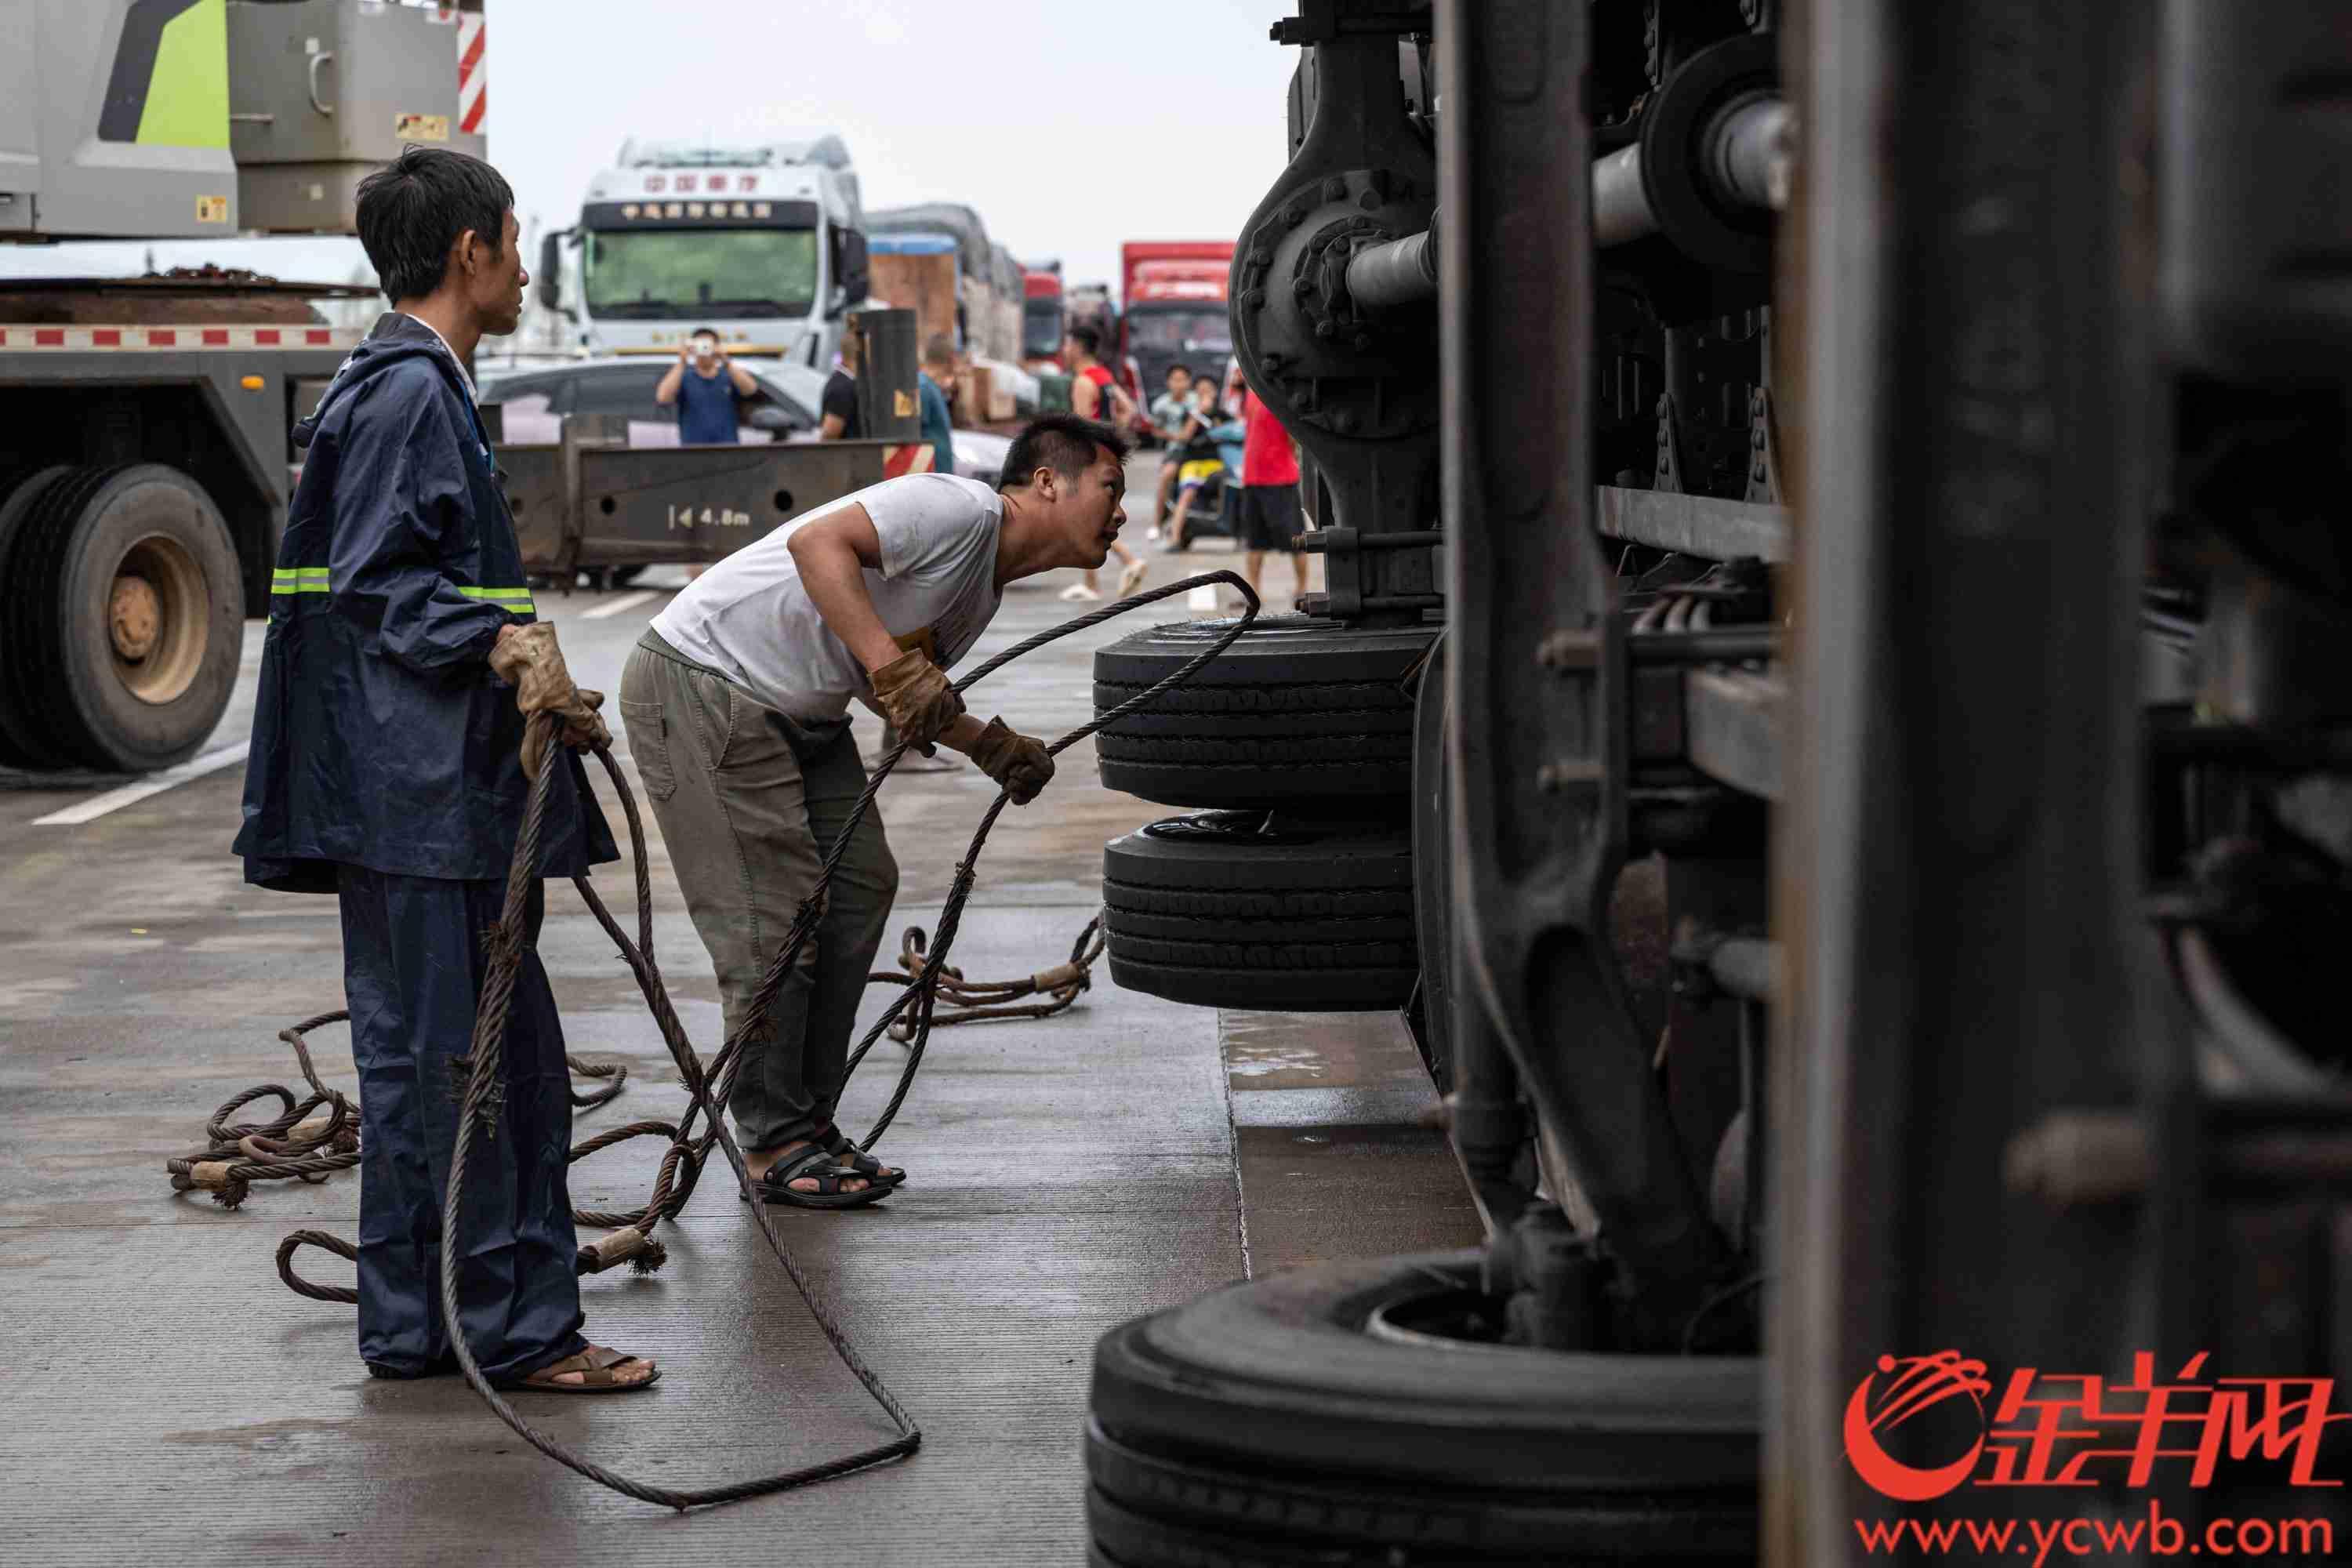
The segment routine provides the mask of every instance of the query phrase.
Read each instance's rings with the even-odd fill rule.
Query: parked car
[[[959,429],[952,432],[956,471],[960,476],[995,484],[1012,444],[1011,437],[982,431]]]

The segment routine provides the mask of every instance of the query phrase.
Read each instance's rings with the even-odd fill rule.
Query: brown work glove
[[[562,740],[575,751],[610,742],[610,733],[598,712],[604,700],[602,692],[580,690],[572,681],[551,623],[503,626],[488,659],[493,672],[515,687],[517,706],[527,719],[549,711],[562,717]],[[527,777],[535,782],[543,764],[548,740],[545,725],[528,723],[520,756]]]
[[[870,673],[877,704],[908,745],[928,752],[940,735],[964,710],[962,700],[953,690],[945,674],[919,650],[909,650]]]
[[[1034,799],[1055,773],[1054,761],[1043,742],[1011,730],[998,718],[992,718],[969,752],[973,762],[1005,790],[1014,804],[1025,805]]]

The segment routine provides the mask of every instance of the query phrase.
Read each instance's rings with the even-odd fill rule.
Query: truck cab
[[[1122,247],[1124,310],[1118,337],[1118,357],[1133,363],[1143,388],[1160,387],[1170,366],[1181,363],[1200,374],[1218,374],[1234,350],[1227,301],[1228,276],[1234,247],[1230,241],[1214,242],[1134,242]]]
[[[832,363],[845,312],[866,297],[867,262],[857,179],[841,138],[824,134],[799,141],[737,148],[633,140],[623,144],[614,167],[592,179],[577,226],[544,238],[539,272],[541,300],[573,322],[581,346],[593,353],[672,350],[699,327],[711,327],[727,344],[821,368]]]
[[[1057,271],[1024,269],[1022,338],[1022,363],[1032,374],[1060,371],[1059,358],[1064,330],[1062,280]]]

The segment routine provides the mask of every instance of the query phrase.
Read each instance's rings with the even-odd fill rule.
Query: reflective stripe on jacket
[[[520,829],[528,789],[519,761],[522,718],[486,660],[500,626],[535,618],[518,544],[478,418],[454,358],[428,326],[387,314],[342,366],[316,412],[295,434],[309,451],[277,560],[236,852],[245,858],[247,881],[287,890],[332,892],[338,862],[394,874],[459,879],[503,878]],[[567,755],[541,834],[541,875],[572,875],[617,856],[577,758]]]

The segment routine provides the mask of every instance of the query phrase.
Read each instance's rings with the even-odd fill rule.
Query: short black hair
[[[709,326],[702,326],[695,329],[688,335],[689,339],[696,337],[707,335],[715,338],[719,336],[716,329]]]
[[[931,335],[923,345],[921,362],[925,364],[952,365],[956,353],[956,345],[951,336],[945,332],[938,332]]]
[[[1047,468],[1065,478],[1075,479],[1094,463],[1097,447],[1107,448],[1123,464],[1132,449],[1129,443],[1110,425],[1069,413],[1051,413],[1035,417],[1022,431],[1009,448],[996,488],[1001,490],[1024,484],[1038,468]]]
[[[1094,326],[1087,324],[1078,324],[1068,329],[1067,336],[1089,355],[1099,355],[1100,335]]]
[[[510,184],[488,163],[459,153],[410,144],[391,163],[362,179],[356,193],[356,226],[366,255],[392,302],[430,295],[443,281],[451,247],[467,229],[478,233],[492,257],[502,255],[504,218],[514,204]]]
[[[1195,378],[1195,374],[1189,366],[1181,363],[1171,363],[1167,368],[1162,378],[1181,372],[1190,379]]]

